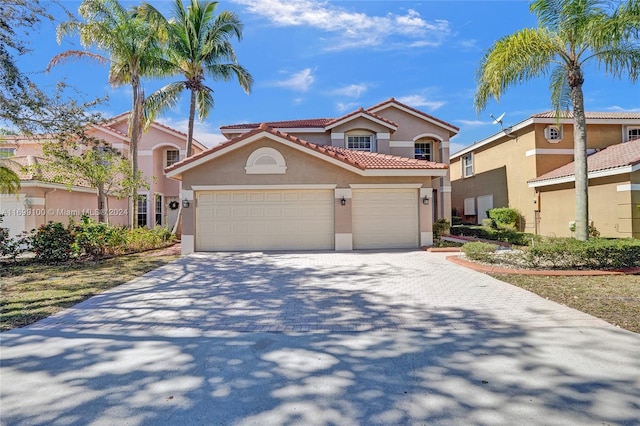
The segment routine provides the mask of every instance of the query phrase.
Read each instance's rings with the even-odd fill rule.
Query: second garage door
[[[333,190],[257,190],[255,191],[202,191],[197,193],[196,232],[196,251],[269,250],[330,250],[334,248],[334,197]]]
[[[418,248],[419,240],[418,203],[418,190],[402,188],[400,189],[363,189],[353,190],[353,249],[414,248]]]

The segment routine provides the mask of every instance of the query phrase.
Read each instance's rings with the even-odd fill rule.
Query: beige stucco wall
[[[438,136],[441,140],[448,141],[451,135],[449,131],[437,126],[396,108],[390,105],[389,107],[377,112],[375,114],[399,124],[398,128],[391,136],[391,141],[411,141],[417,136],[426,133],[430,133]]]
[[[182,173],[182,190],[193,190],[193,186],[206,185],[251,185],[256,186],[279,185],[314,185],[321,184],[334,185],[338,188],[350,189],[350,184],[417,184],[430,189],[432,176],[364,177],[306,153],[267,138],[263,138]],[[256,175],[246,174],[245,168],[248,157],[255,150],[262,147],[270,147],[276,149],[284,157],[287,167],[286,174],[272,174]],[[346,197],[347,206],[339,206],[339,199],[336,200],[336,233],[351,233],[351,217],[347,213],[350,209],[351,199]],[[183,235],[195,235],[195,208],[183,209]],[[430,232],[432,228],[432,219],[426,223],[420,223],[421,232]],[[431,213],[421,217],[431,219]],[[418,192],[416,188],[416,196],[418,199]],[[430,205],[423,208],[430,209]]]

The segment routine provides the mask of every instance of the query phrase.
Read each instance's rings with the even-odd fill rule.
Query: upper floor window
[[[473,176],[474,172],[473,167],[473,157],[471,153],[468,154],[462,157],[462,169],[463,175],[464,177],[468,177]]]
[[[630,141],[640,139],[640,127],[627,127],[626,132],[626,141]]]
[[[349,149],[365,151],[373,151],[374,139],[374,135],[355,135],[351,136],[347,136],[347,148]]]
[[[415,142],[415,153],[414,158],[417,159],[429,161],[432,161],[432,142]]]
[[[13,157],[15,154],[15,148],[7,148],[4,147],[0,148],[0,158],[6,158]]]
[[[556,142],[561,141],[563,137],[562,126],[561,126],[550,125],[545,128],[545,138],[550,142]]]
[[[180,160],[180,157],[179,150],[167,150],[166,153],[166,167],[168,167],[172,165]]]

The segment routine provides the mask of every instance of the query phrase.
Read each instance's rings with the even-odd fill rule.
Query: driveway
[[[1,425],[65,424],[126,425],[320,425],[391,424],[563,425],[638,424],[640,420],[640,336],[445,260],[443,253],[409,252],[291,253],[228,253],[191,255],[29,327],[1,333]]]

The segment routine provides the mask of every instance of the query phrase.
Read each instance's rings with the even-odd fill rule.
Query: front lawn
[[[178,258],[178,254],[166,254],[162,249],[101,260],[80,262],[73,262],[57,265],[45,265],[31,261],[20,261],[16,262],[4,261],[0,262],[0,331],[28,325],[62,310],[115,286],[125,283],[154,269],[164,265]]]
[[[538,295],[581,311],[602,319],[612,324],[640,334],[640,275],[580,276],[542,276],[507,274],[490,274],[495,278],[530,291]]]

